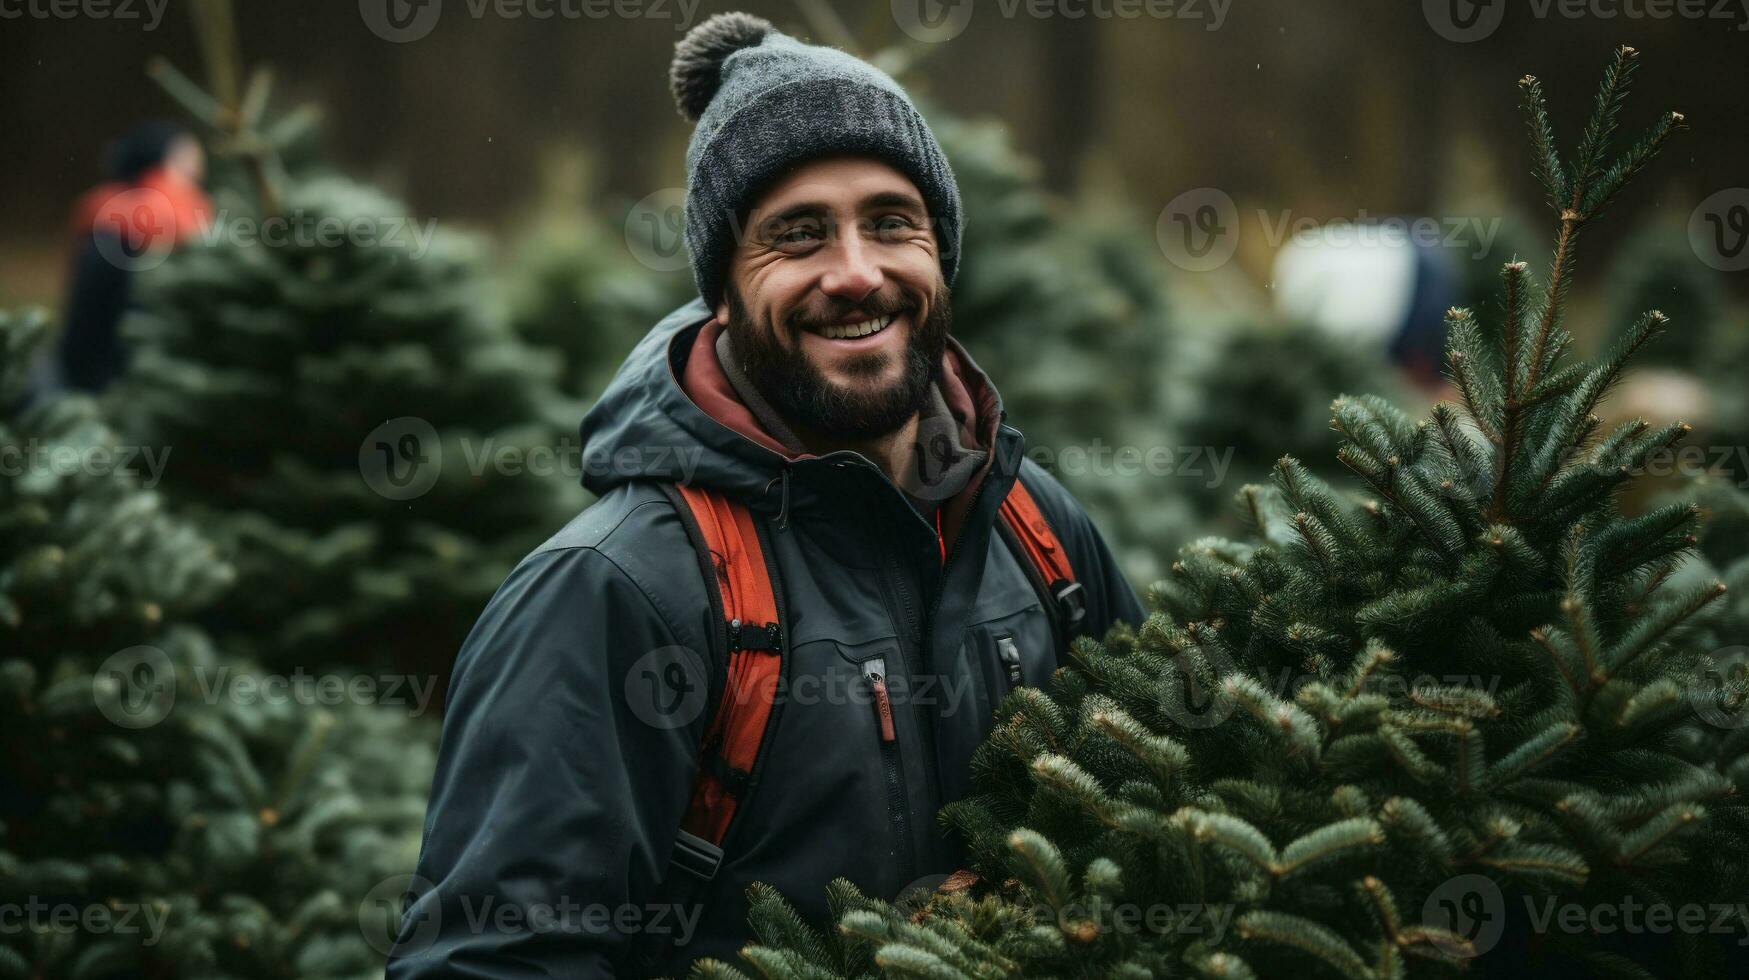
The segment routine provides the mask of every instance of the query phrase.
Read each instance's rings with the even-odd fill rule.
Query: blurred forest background
[[[956,332],[994,379],[1028,444],[1055,452],[1139,587],[1162,573],[1186,541],[1234,529],[1229,501],[1285,451],[1333,472],[1328,403],[1340,392],[1376,392],[1420,412],[1445,390],[1435,364],[1446,307],[1489,304],[1501,262],[1548,257],[1513,84],[1528,71],[1545,80],[1556,120],[1583,118],[1606,52],[1625,42],[1646,52],[1640,104],[1681,109],[1693,131],[1591,241],[1570,327],[1593,350],[1654,306],[1671,315],[1671,334],[1607,411],[1694,421],[1706,457],[1683,473],[1729,487],[1749,475],[1746,324],[1748,11],[1733,20],[1506,14],[1486,37],[1460,42],[1434,2],[1177,2],[1172,17],[1035,16],[986,0],[950,40],[908,35],[896,3],[765,2],[643,5],[647,16],[566,17],[452,0],[417,38],[392,41],[360,3],[137,3],[128,9],[0,18],[0,88],[10,141],[0,241],[5,440],[18,445],[169,447],[165,467],[149,477],[32,466],[1,475],[0,696],[6,698],[0,849],[8,895],[164,906],[168,933],[142,953],[136,936],[77,943],[52,930],[0,938],[0,976],[149,975],[353,975],[376,969],[397,897],[416,853],[444,680],[466,630],[511,565],[587,503],[575,475],[447,465],[410,491],[360,455],[372,440],[433,439],[456,462],[486,445],[526,452],[563,445],[626,351],[661,315],[692,297],[677,229],[687,128],[665,81],[674,41],[711,12],[745,8],[808,40],[842,45],[892,70],[929,115],[966,197],[965,259],[955,293]],[[44,372],[79,294],[72,280],[93,230],[80,196],[103,184],[105,146],[144,119],[178,119],[204,143],[212,207],[235,218],[276,212],[432,228],[430,242],[320,246],[189,242],[133,271],[121,329],[130,362],[92,396],[64,393]],[[356,696],[322,708],[211,696],[210,676],[224,669],[410,681],[419,704]],[[1385,219],[1431,221],[1433,244],[1340,249],[1290,234]],[[1126,475],[1071,468],[1066,449],[1165,449],[1173,471]],[[1178,236],[1210,214],[1220,223],[1213,261]]]

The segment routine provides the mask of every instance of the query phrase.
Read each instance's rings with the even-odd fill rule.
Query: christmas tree
[[[561,386],[565,393],[587,404],[604,388],[633,346],[667,313],[686,302],[694,292],[675,233],[669,242],[665,228],[656,229],[657,240],[638,242],[643,251],[634,253],[628,236],[641,230],[635,217],[626,228],[615,227],[594,209],[595,171],[587,157],[578,151],[555,150],[545,159],[540,192],[522,228],[504,274],[512,327],[527,343],[555,350],[562,356]],[[638,260],[639,253],[659,267]],[[668,215],[649,213],[659,221]]]
[[[1164,426],[1163,384],[1171,321],[1150,237],[1114,213],[1073,213],[1039,187],[1036,163],[1014,151],[1004,127],[994,122],[972,122],[933,112],[930,124],[953,168],[968,216],[960,246],[965,257],[953,287],[954,334],[998,385],[1010,423],[1026,434],[1028,455],[1054,473],[1083,502],[1108,539],[1115,542],[1162,542],[1191,515],[1176,503],[1185,482],[1164,471],[1190,463],[1176,453],[1148,469],[1146,451],[1171,447]],[[1159,573],[1163,564],[1147,548],[1119,546],[1118,556],[1133,579],[1145,580]]]
[[[129,373],[111,394],[130,441],[175,448],[164,475],[166,491],[208,529],[239,573],[239,586],[207,618],[222,636],[274,665],[351,663],[426,675],[443,672],[474,618],[516,560],[581,506],[576,454],[563,444],[581,409],[557,392],[557,359],[518,340],[493,303],[478,242],[417,223],[405,205],[359,184],[332,177],[275,189],[288,233],[255,239],[222,234],[177,254],[141,282],[140,312],[123,327],[137,351]],[[321,238],[321,232],[361,226],[370,232]],[[253,216],[265,234],[276,215]]]
[[[1699,509],[1685,501],[1627,518],[1615,498],[1647,456],[1680,440],[1687,426],[1632,420],[1605,432],[1594,410],[1666,318],[1652,310],[1598,363],[1572,361],[1564,321],[1581,235],[1684,122],[1671,112],[1613,160],[1609,153],[1637,54],[1617,50],[1575,151],[1559,153],[1537,79],[1521,80],[1537,172],[1559,225],[1552,260],[1540,283],[1522,261],[1505,265],[1497,313],[1450,312],[1447,365],[1460,397],[1417,422],[1376,396],[1339,397],[1331,408],[1342,460],[1365,490],[1356,500],[1284,457],[1269,487],[1246,487],[1239,498],[1258,535],[1249,543],[1204,538],[1186,549],[1152,597],[1158,611],[1139,627],[1078,641],[1048,690],[1019,688],[998,707],[995,731],[973,760],[979,793],[942,814],[967,842],[971,865],[931,894],[892,906],[835,882],[836,930],[816,931],[768,889],[756,889],[747,961],[763,977],[1385,977],[1458,975],[1742,976],[1743,925],[1733,911],[1749,889],[1749,812],[1729,773],[1741,773],[1741,755],[1691,762],[1678,744],[1696,716],[1742,709],[1743,677],[1692,697],[1704,664],[1704,617],[1726,591],[1717,581],[1676,582],[1694,547]],[[1647,907],[1702,910],[1682,928],[1645,931]],[[727,964],[700,962],[694,977],[742,977]],[[1615,912],[1616,930],[1594,930],[1598,908]]]
[[[107,396],[129,442],[174,450],[163,475],[166,494],[207,532],[238,576],[238,585],[201,616],[224,646],[279,668],[338,665],[388,671],[445,688],[450,661],[477,614],[517,560],[581,508],[580,457],[571,431],[583,409],[558,390],[559,358],[520,340],[508,324],[478,238],[444,229],[373,188],[330,174],[310,154],[309,112],[269,119],[269,75],[257,69],[245,86],[230,3],[217,0],[190,8],[211,82],[204,90],[160,58],[149,69],[154,80],[208,131],[224,170],[247,177],[248,191],[232,185],[219,198],[214,230],[141,275],[134,314],[122,326],[135,352],[128,372]]]
[[[1329,428],[1326,409],[1332,398],[1344,391],[1368,391],[1399,404],[1410,398],[1403,375],[1386,361],[1383,350],[1336,336],[1307,324],[1247,323],[1222,327],[1180,330],[1174,337],[1165,394],[1174,442],[1202,453],[1202,473],[1183,477],[1180,492],[1197,507],[1197,520],[1179,528],[1174,547],[1190,543],[1187,537],[1211,532],[1238,533],[1241,529],[1230,513],[1231,486],[1264,479],[1276,459],[1285,453],[1303,461],[1321,475],[1335,474],[1341,466],[1331,457],[1338,440]]]
[[[1611,288],[1606,307],[1613,311],[1659,309],[1682,328],[1671,330],[1667,339],[1647,350],[1646,363],[1703,371],[1732,339],[1725,323],[1728,299],[1720,275],[1697,259],[1684,225],[1661,219],[1638,229],[1622,247],[1610,270]],[[1626,328],[1616,323],[1617,333]]]
[[[0,978],[380,976],[383,944],[372,945],[360,921],[388,917],[369,900],[415,861],[435,738],[430,726],[396,705],[302,701],[277,676],[221,654],[190,620],[232,584],[235,575],[199,532],[167,511],[151,483],[164,457],[132,452],[86,397],[68,396],[0,417],[0,445],[19,451],[0,478],[0,750],[0,901],[11,913],[0,941]],[[24,365],[46,331],[41,316],[0,317],[0,405],[22,392]]]
[[[1684,224],[1663,220],[1650,223],[1628,239],[1611,270],[1612,286],[1608,308],[1617,311],[1655,305],[1670,317],[1675,344],[1655,346],[1656,364],[1665,370],[1647,383],[1648,399],[1663,393],[1697,402],[1694,445],[1708,447],[1684,469],[1706,469],[1738,481],[1749,480],[1749,433],[1749,392],[1741,382],[1749,368],[1749,340],[1743,329],[1743,311],[1731,302],[1721,273],[1699,260]]]

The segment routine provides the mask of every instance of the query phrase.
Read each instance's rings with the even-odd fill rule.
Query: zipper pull
[[[1009,679],[1012,684],[1019,684],[1022,678],[1020,653],[1013,638],[1009,636],[1002,636],[997,639],[999,657],[1007,666]]]
[[[871,688],[880,725],[881,738],[883,742],[893,742],[896,738],[888,690],[884,676],[885,664],[884,658],[876,657],[862,663],[862,673]]]

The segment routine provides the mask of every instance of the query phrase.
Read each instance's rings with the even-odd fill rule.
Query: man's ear
[[[715,317],[720,326],[726,329],[729,325],[730,319],[729,307],[727,301],[723,299],[717,306],[715,312]]]

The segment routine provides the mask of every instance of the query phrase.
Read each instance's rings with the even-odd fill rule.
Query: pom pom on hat
[[[732,53],[742,48],[758,45],[774,27],[768,20],[742,12],[731,12],[713,15],[693,28],[677,43],[669,74],[671,91],[681,114],[688,120],[696,122],[706,109],[719,88],[721,64]]]

